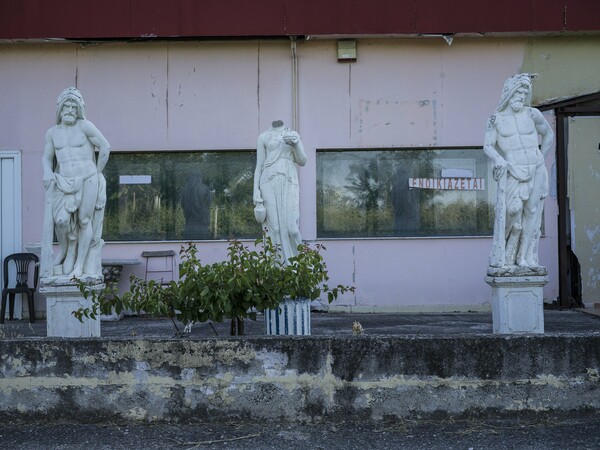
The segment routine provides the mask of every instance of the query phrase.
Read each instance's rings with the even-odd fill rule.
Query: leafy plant
[[[320,252],[326,248],[318,243],[313,249],[305,243],[298,246],[298,255],[291,258],[286,262],[280,260],[278,249],[267,235],[255,241],[255,250],[237,241],[230,241],[228,248],[228,259],[204,266],[198,258],[196,244],[190,243],[181,249],[180,280],[164,285],[157,281],[146,281],[132,275],[130,290],[122,296],[118,295],[115,285],[98,292],[92,291],[84,284],[79,285],[83,296],[92,298],[92,307],[73,311],[74,316],[81,320],[85,317],[95,319],[99,313],[109,313],[113,308],[117,314],[126,309],[146,313],[154,317],[167,316],[172,320],[175,328],[179,332],[175,319],[183,323],[231,320],[231,335],[244,335],[244,318],[255,320],[257,311],[276,308],[284,298],[307,298],[313,301],[325,293],[330,303],[341,293],[353,291],[353,287],[338,285],[331,288],[326,284],[329,279],[326,264]]]

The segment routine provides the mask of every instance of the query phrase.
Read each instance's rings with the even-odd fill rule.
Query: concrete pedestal
[[[547,276],[486,276],[485,281],[492,287],[492,300],[493,332],[497,334],[544,333],[543,298],[543,286],[549,282]]]
[[[92,301],[84,298],[79,289],[75,284],[68,285],[48,285],[40,287],[39,292],[46,297],[47,323],[47,337],[100,337],[100,322],[99,317],[95,320],[84,318],[82,323],[71,312],[78,310],[80,307],[87,308],[92,306]],[[89,286],[91,290],[99,291],[105,288],[105,284],[101,283]]]
[[[267,335],[311,335],[310,316],[310,299],[286,299],[280,303],[279,308],[274,310],[265,310],[265,323]]]

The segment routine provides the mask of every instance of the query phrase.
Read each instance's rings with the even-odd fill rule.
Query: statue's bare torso
[[[57,172],[63,176],[68,178],[72,178],[80,176],[85,176],[96,171],[96,166],[94,158],[94,150],[86,134],[82,129],[87,124],[83,121],[78,121],[75,125],[71,126],[58,125],[53,128],[50,133],[57,163]]]
[[[501,151],[506,162],[519,166],[524,165],[537,164],[540,157],[540,153],[538,147],[538,133],[532,116],[535,114],[531,108],[527,107],[515,114],[506,114],[498,113],[496,116],[496,122],[497,138],[496,142],[497,148]]]

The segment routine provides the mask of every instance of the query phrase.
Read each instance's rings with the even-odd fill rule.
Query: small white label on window
[[[119,175],[119,184],[125,185],[138,184],[151,184],[152,180],[151,175]]]
[[[427,189],[450,190],[485,190],[485,178],[409,178],[408,183],[410,188]]]

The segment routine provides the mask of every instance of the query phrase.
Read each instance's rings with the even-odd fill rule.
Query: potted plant
[[[355,288],[341,285],[330,288],[326,283],[329,279],[327,268],[321,253],[324,247],[318,243],[313,249],[306,244],[300,245],[298,255],[291,258],[284,264],[277,255],[277,248],[266,235],[256,241],[254,250],[236,240],[229,242],[227,260],[203,266],[197,255],[197,248],[192,242],[181,248],[180,279],[165,286],[156,281],[148,281],[132,276],[130,290],[121,296],[116,293],[116,288],[110,286],[99,293],[89,291],[85,285],[79,285],[83,295],[92,297],[92,307],[72,312],[80,320],[84,317],[94,318],[100,313],[114,309],[117,314],[126,309],[144,313],[157,317],[166,316],[170,318],[179,334],[176,319],[183,323],[231,320],[231,335],[244,335],[244,318],[255,320],[257,311],[276,310],[282,300],[305,299],[312,301],[327,293],[328,302],[335,300],[339,294]]]

